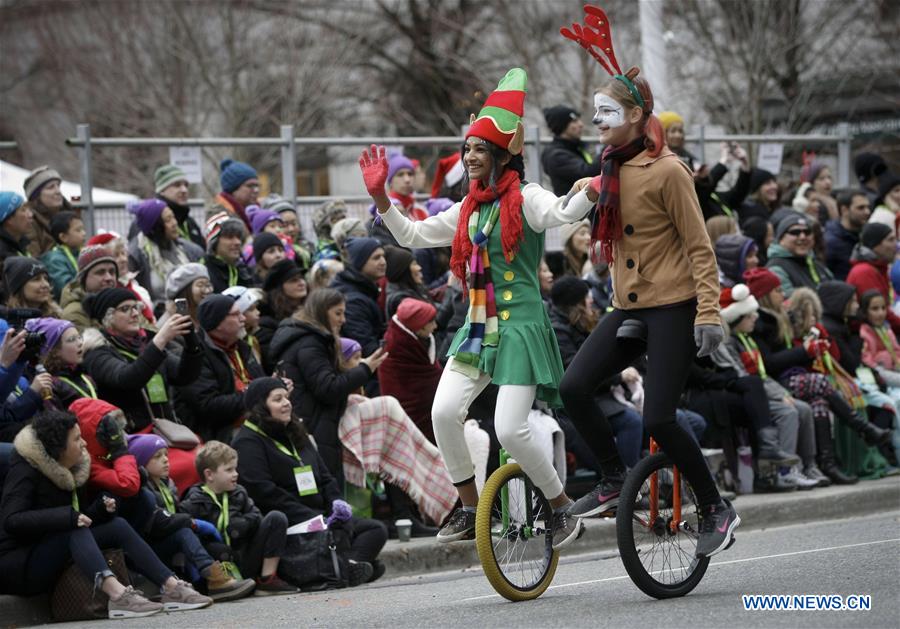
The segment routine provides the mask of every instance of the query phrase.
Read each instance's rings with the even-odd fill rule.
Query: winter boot
[[[239,599],[251,595],[255,587],[254,579],[247,579],[237,580],[232,577],[220,561],[216,561],[201,573],[207,582],[207,593],[215,602],[221,602]]]
[[[882,429],[869,422],[862,413],[853,409],[839,393],[833,393],[827,397],[831,408],[836,417],[857,433],[869,446],[878,446],[889,443],[891,439],[891,430]]]
[[[830,422],[826,419],[816,419],[814,422],[817,450],[818,466],[823,473],[831,479],[833,483],[839,485],[854,484],[858,481],[858,477],[844,474],[837,464],[834,455],[834,444],[832,439]]]
[[[801,461],[797,454],[791,454],[780,449],[778,441],[778,429],[774,425],[761,428],[757,432],[758,447],[757,460],[769,460],[779,465],[788,466],[798,465]]]

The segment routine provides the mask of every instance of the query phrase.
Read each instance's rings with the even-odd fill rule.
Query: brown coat
[[[714,252],[707,234],[690,171],[667,147],[654,159],[645,151],[623,165],[620,171],[620,205],[624,237],[615,244],[612,271],[615,307],[626,310],[671,305],[697,298],[698,302],[695,324],[720,324],[718,272]]]

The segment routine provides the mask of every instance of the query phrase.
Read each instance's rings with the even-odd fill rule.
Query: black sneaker
[[[553,514],[552,519],[553,551],[558,550],[566,546],[580,537],[584,529],[584,525],[579,518],[572,515],[567,511],[560,511]]]
[[[618,474],[604,477],[598,485],[587,494],[578,499],[568,510],[568,514],[577,518],[585,518],[598,516],[602,514],[612,515],[617,507],[620,492],[624,483],[624,475]]]
[[[443,527],[438,533],[436,537],[438,542],[444,543],[474,538],[476,516],[475,512],[466,511],[461,508],[457,508]]]
[[[730,501],[723,499],[719,505],[701,509],[700,533],[696,550],[696,556],[710,557],[730,546],[733,540],[733,532],[739,525],[741,520]]]
[[[386,571],[386,567],[384,563],[376,559],[371,562],[373,569],[373,573],[371,577],[366,581],[370,583],[375,581],[384,575]]]
[[[369,581],[374,573],[374,569],[371,563],[362,561],[349,560],[349,586],[354,587],[360,585]]]
[[[299,593],[300,589],[286,582],[274,573],[267,578],[259,577],[256,580],[256,587],[254,593],[255,596],[268,596]]]

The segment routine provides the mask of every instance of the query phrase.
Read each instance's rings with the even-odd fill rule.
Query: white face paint
[[[624,123],[624,108],[617,102],[606,94],[596,93],[594,99],[595,112],[592,121],[595,126],[604,125],[610,128],[616,128],[621,127]]]

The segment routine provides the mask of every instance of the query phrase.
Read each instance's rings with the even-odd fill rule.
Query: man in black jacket
[[[264,375],[249,346],[240,339],[240,332],[244,325],[244,317],[234,299],[225,295],[213,294],[205,298],[198,308],[198,318],[202,329],[198,333],[203,350],[203,361],[200,375],[193,383],[176,388],[176,406],[179,417],[206,441],[213,439],[230,442],[234,431],[240,427],[244,416],[243,393],[250,381]]]
[[[600,160],[592,155],[581,140],[584,124],[578,111],[563,105],[558,105],[544,110],[545,120],[555,138],[542,154],[542,168],[550,177],[554,193],[559,196],[566,195],[578,179],[600,175]]]

